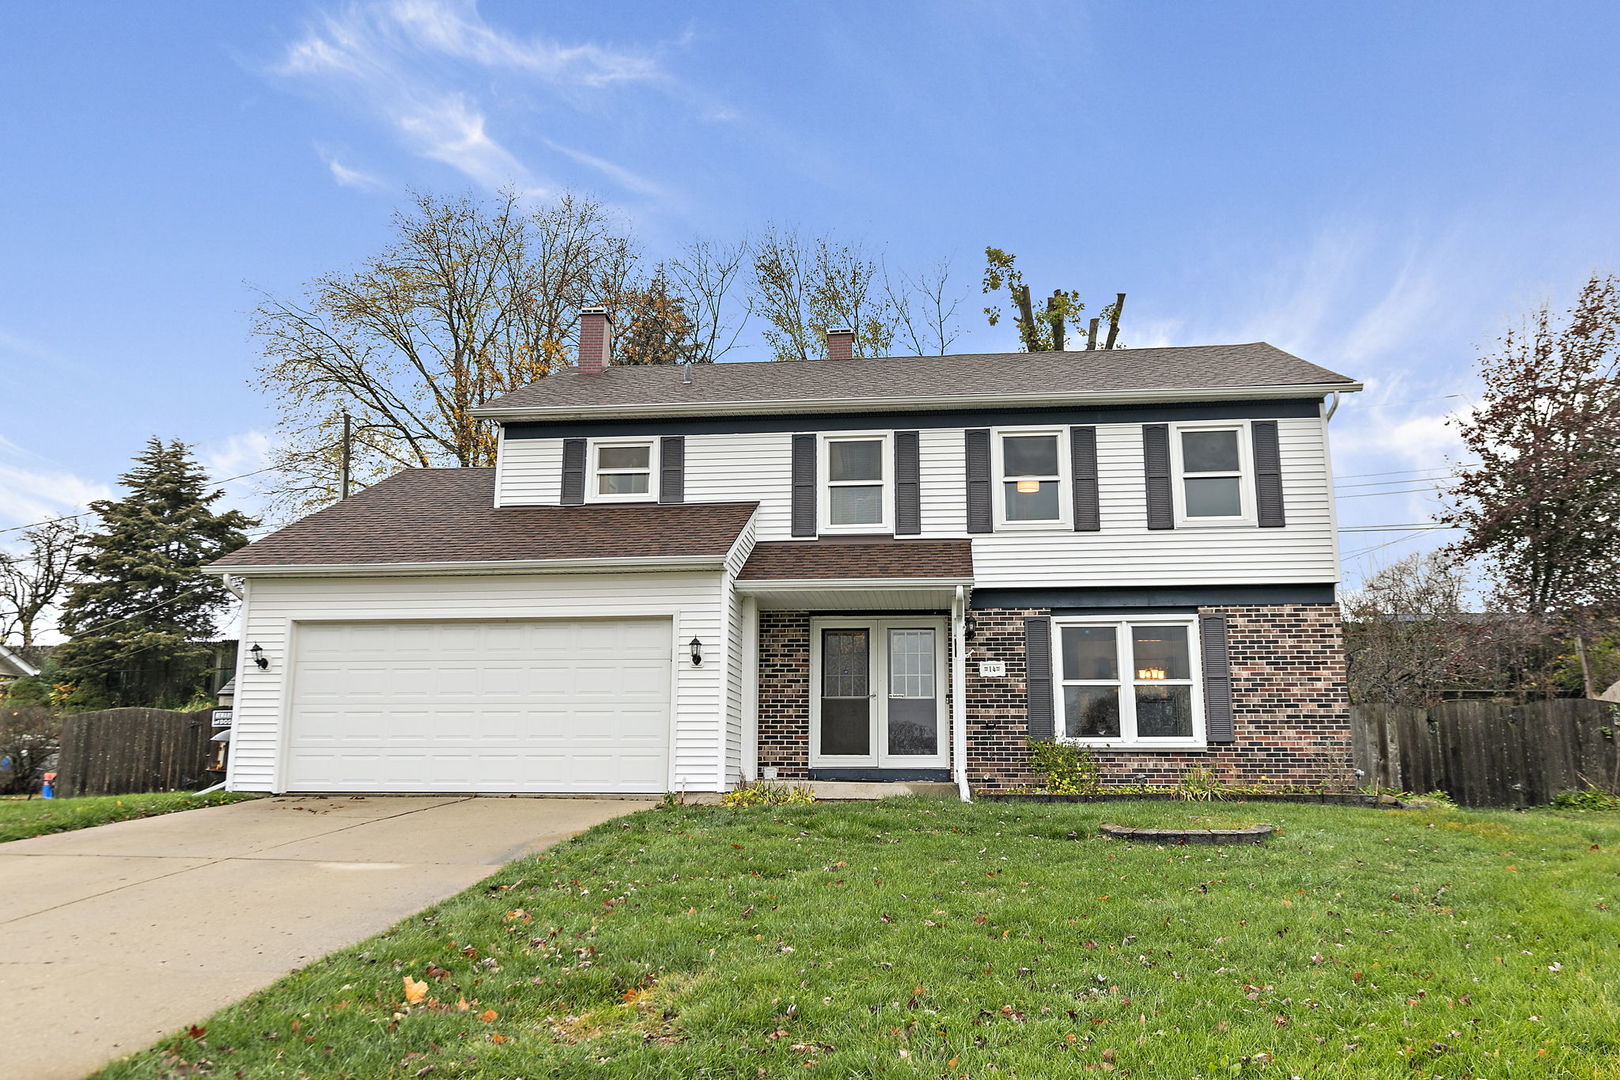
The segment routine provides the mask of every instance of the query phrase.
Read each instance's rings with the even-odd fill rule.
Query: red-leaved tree
[[[1585,659],[1585,640],[1596,620],[1620,611],[1620,284],[1613,275],[1591,277],[1564,319],[1556,321],[1547,305],[1533,313],[1525,329],[1510,330],[1479,366],[1486,389],[1477,410],[1453,421],[1476,465],[1463,469],[1451,490],[1447,520],[1465,531],[1453,548],[1458,556],[1481,558],[1503,607],[1543,618],[1574,639],[1590,697],[1596,692]]]

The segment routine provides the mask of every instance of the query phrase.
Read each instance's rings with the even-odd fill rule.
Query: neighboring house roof
[[[1262,342],[1247,344],[1055,352],[963,354],[944,356],[781,362],[728,363],[677,368],[669,366],[614,366],[596,375],[564,370],[504,395],[473,411],[475,415],[509,419],[608,414],[613,416],[744,413],[762,410],[804,412],[863,408],[917,409],[981,403],[1153,400],[1192,400],[1200,398],[1305,395],[1361,389],[1359,383]]]
[[[458,564],[467,568],[482,563],[546,563],[725,558],[756,509],[756,503],[494,507],[494,469],[408,469],[213,562],[209,569],[216,573],[238,573],[251,568],[278,569]]]
[[[738,576],[739,580],[798,581],[825,580],[901,580],[905,579],[972,580],[973,570],[970,540],[880,540],[874,541],[822,540],[765,542],[757,543]]]
[[[0,678],[8,679],[38,675],[40,668],[23,655],[21,650],[13,650],[0,643]]]

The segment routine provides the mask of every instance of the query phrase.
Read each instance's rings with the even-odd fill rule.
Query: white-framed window
[[[819,465],[821,533],[892,533],[893,479],[894,468],[891,435],[885,431],[821,436]]]
[[[1172,428],[1171,448],[1177,523],[1184,526],[1235,524],[1251,524],[1254,519],[1252,455],[1247,424],[1217,423],[1213,424],[1180,424]]]
[[[1203,747],[1206,741],[1196,616],[1142,616],[1059,618],[1053,620],[1056,736],[1082,744],[1108,747],[1177,748]]]
[[[587,501],[598,502],[629,501],[655,501],[657,497],[658,439],[603,439],[591,441],[588,448],[589,473],[586,490]]]
[[[1067,525],[1070,515],[1070,500],[1063,495],[1068,488],[1067,432],[1061,428],[995,429],[992,440],[995,486],[993,496],[997,528],[1047,528]]]

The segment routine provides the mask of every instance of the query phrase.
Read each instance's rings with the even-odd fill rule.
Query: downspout
[[[1339,393],[1335,392],[1329,395],[1332,399],[1331,404],[1323,415],[1323,420],[1324,424],[1330,421],[1339,405],[1341,398]]]
[[[952,606],[952,642],[951,687],[953,707],[951,711],[953,761],[955,777],[961,801],[968,804],[971,800],[966,759],[967,747],[966,700],[966,611],[965,587],[957,585]]]

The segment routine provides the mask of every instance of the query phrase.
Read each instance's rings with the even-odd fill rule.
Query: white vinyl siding
[[[1141,422],[1097,424],[1101,531],[1077,533],[1066,522],[972,536],[977,587],[1053,587],[1327,583],[1338,579],[1324,428],[1318,416],[1278,420],[1287,527],[1262,530],[1248,522],[1151,531],[1147,530]],[[757,540],[791,540],[791,433],[686,435],[686,503],[758,501]],[[966,538],[964,433],[962,428],[923,428],[919,435],[920,499],[923,538]],[[562,440],[508,440],[499,477],[502,505],[558,502]],[[1066,513],[1072,497],[1066,485],[1060,497]]]
[[[502,438],[496,469],[496,506],[559,505],[561,498],[561,480],[563,440],[551,438],[541,439],[520,439]]]
[[[755,519],[760,541],[791,538],[791,484],[792,434],[787,432],[714,435],[688,435],[685,439],[685,499],[686,503],[759,502]]]
[[[251,581],[243,617],[243,641],[262,646],[271,664],[266,671],[244,663],[238,681],[228,782],[233,791],[283,791],[282,757],[292,639],[296,623],[318,621],[669,617],[673,619],[670,646],[674,669],[674,705],[670,743],[672,787],[676,790],[713,791],[722,789],[728,706],[726,636],[721,572],[706,573],[316,578],[296,579],[256,578]],[[704,664],[694,669],[684,645],[695,636],[704,642]]]
[[[752,644],[744,640],[746,620],[743,601],[732,586],[754,546],[755,526],[751,519],[739,537],[727,559],[721,581],[721,600],[725,613],[724,653],[726,668],[726,697],[723,768],[728,788],[741,782],[745,697],[744,682],[753,675],[744,668],[753,655]]]
[[[1110,424],[1097,426],[1101,531],[1080,533],[1057,529],[983,535],[974,537],[975,587],[1149,587],[1166,585],[1277,584],[1331,582],[1337,579],[1335,538],[1325,448],[1318,417],[1278,420],[1287,527],[1262,530],[1251,524],[1147,530],[1141,424]]]

